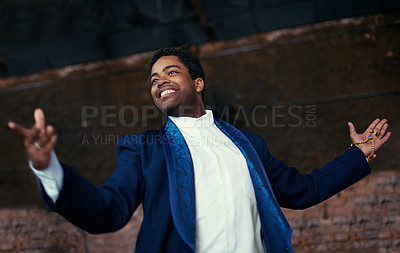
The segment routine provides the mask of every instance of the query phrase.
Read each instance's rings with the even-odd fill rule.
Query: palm
[[[350,137],[353,143],[358,143],[367,140],[369,141],[358,145],[365,155],[368,156],[372,151],[372,144],[371,140],[368,140],[368,137],[371,136],[374,143],[374,151],[376,152],[390,137],[391,133],[389,132],[385,135],[388,125],[386,119],[381,120],[377,119],[370,124],[370,126],[362,133],[358,135],[356,131],[353,123],[349,122],[348,125],[350,129]]]

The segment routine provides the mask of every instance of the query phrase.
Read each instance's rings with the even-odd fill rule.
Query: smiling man
[[[153,56],[150,66],[151,95],[157,107],[169,116],[165,125],[159,130],[150,130],[136,135],[122,137],[117,144],[118,164],[113,173],[104,185],[96,187],[76,173],[74,168],[58,161],[53,149],[57,139],[54,129],[50,126],[46,126],[43,112],[39,108],[34,112],[35,124],[30,130],[12,122],[8,125],[24,138],[32,169],[40,180],[40,188],[44,202],[52,210],[56,211],[74,224],[91,233],[103,233],[118,230],[126,224],[139,204],[143,205],[144,217],[137,241],[136,252],[293,252],[291,244],[291,229],[279,207],[306,208],[321,202],[356,182],[370,173],[369,161],[377,150],[389,139],[390,131],[385,135],[388,125],[386,120],[377,119],[361,134],[357,134],[353,124],[349,122],[352,147],[322,168],[316,170],[309,174],[300,174],[295,168],[289,167],[271,155],[265,142],[261,136],[242,131],[214,117],[211,111],[205,110],[203,97],[205,85],[205,77],[200,62],[188,52],[175,49],[162,49]]]
[[[206,113],[203,100],[205,79],[204,73],[198,60],[192,56],[176,53],[177,55],[167,55],[175,51],[171,50],[163,50],[154,55],[151,64],[152,65],[150,78],[151,88],[151,93],[154,102],[159,109],[171,116],[188,116],[197,118]]]

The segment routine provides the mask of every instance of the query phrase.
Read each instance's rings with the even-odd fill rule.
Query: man
[[[355,145],[324,167],[309,174],[301,174],[294,168],[288,167],[269,153],[267,145],[261,136],[241,131],[222,121],[214,118],[211,112],[204,109],[203,96],[205,84],[204,72],[198,60],[187,52],[174,49],[162,49],[155,54],[151,62],[151,95],[157,107],[170,117],[162,128],[120,138],[117,145],[118,165],[114,172],[104,185],[96,187],[75,173],[73,168],[58,161],[53,151],[57,138],[53,127],[46,126],[43,112],[39,109],[35,110],[35,125],[29,130],[10,121],[9,127],[25,138],[25,143],[32,169],[39,178],[42,196],[46,205],[63,216],[74,224],[91,233],[101,233],[115,231],[126,224],[139,204],[143,204],[144,217],[137,241],[136,252],[293,252],[291,244],[291,229],[279,207],[304,208],[317,204],[354,183],[370,173],[368,161],[372,156],[389,138],[390,132],[385,135],[388,125],[386,120],[376,119],[363,134],[357,134],[353,124],[349,123],[351,140]]]

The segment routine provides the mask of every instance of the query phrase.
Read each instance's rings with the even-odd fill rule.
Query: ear
[[[196,92],[201,92],[204,88],[204,82],[202,78],[199,77],[194,80]]]

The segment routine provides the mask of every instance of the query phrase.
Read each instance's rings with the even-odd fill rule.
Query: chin
[[[163,105],[157,104],[156,103],[157,108],[164,113],[168,115],[172,115],[176,114],[173,112],[177,112],[179,107],[180,106],[168,104],[166,103],[161,104]]]

